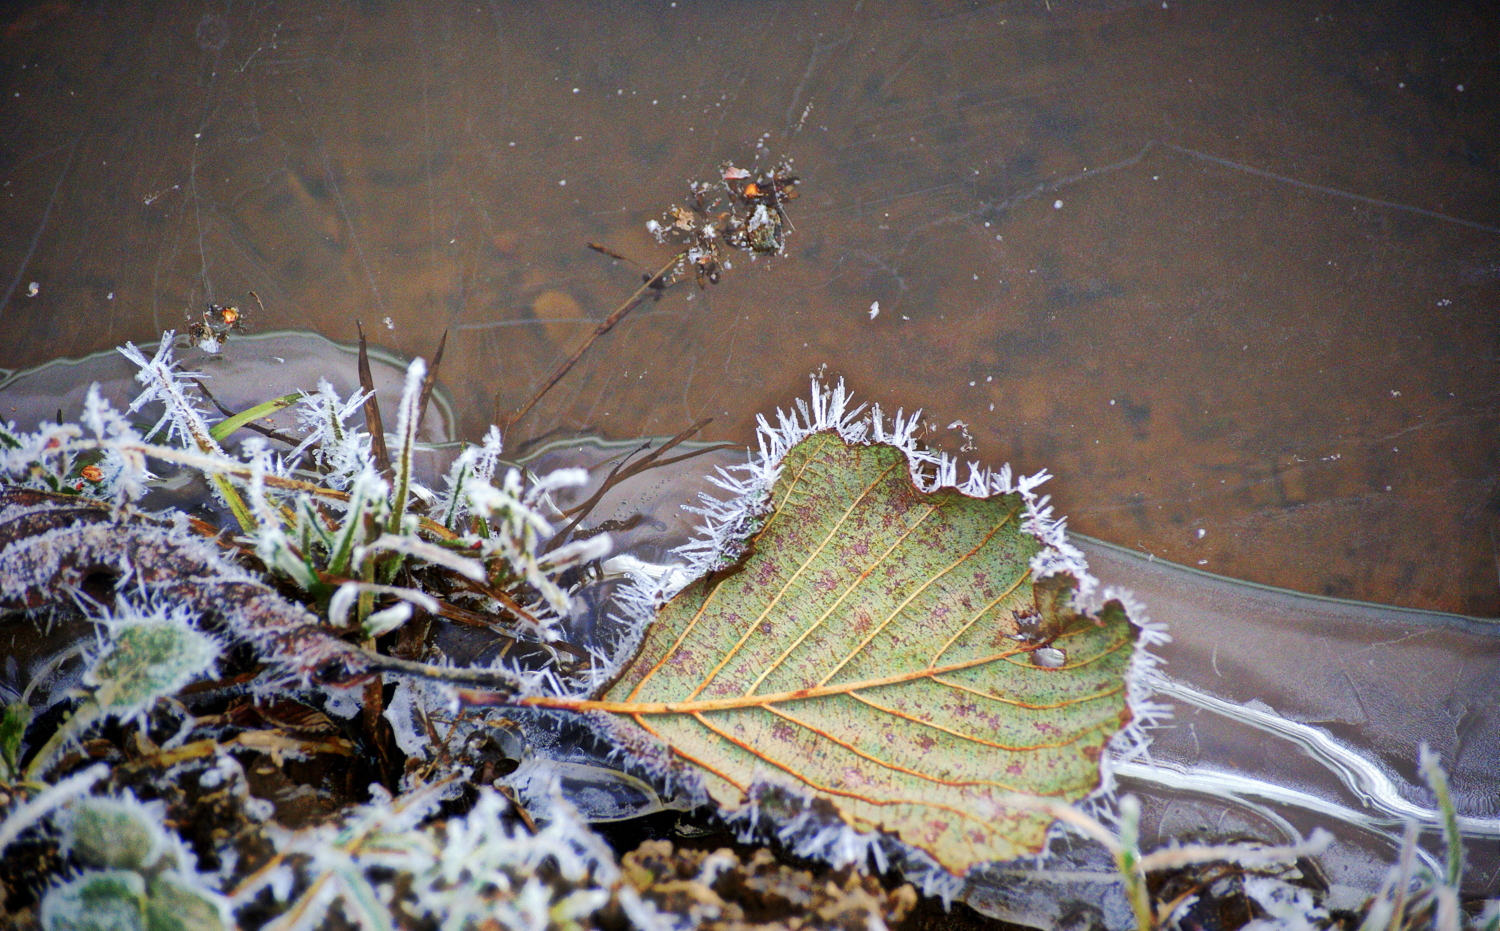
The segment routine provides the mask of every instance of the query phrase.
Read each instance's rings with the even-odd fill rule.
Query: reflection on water
[[[614,330],[511,439],[588,426],[618,437],[670,432],[710,415],[709,439],[749,440],[754,415],[803,392],[807,372],[823,366],[846,375],[862,397],[931,411],[936,444],[1059,476],[1053,493],[1077,530],[1212,571],[1313,592],[1485,615],[1497,615],[1495,353],[1500,341],[1500,188],[1496,184],[1496,17],[1476,5],[1316,13],[1304,4],[1054,3],[1049,4],[781,4],[430,7],[422,4],[92,5],[51,2],[10,9],[0,34],[0,365],[15,367],[152,338],[210,301],[254,306],[251,328],[307,327],[347,340],[358,317],[395,351],[430,355],[444,326],[455,332],[443,369],[472,436],[500,403],[512,407],[639,281],[637,270],[585,249],[594,240],[654,267],[665,257],[643,225],[724,160],[792,158],[805,181],[787,257],[738,265],[716,288],[677,287]]]

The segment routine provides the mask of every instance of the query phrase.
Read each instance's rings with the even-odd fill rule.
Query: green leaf
[[[269,415],[297,403],[304,396],[300,393],[286,395],[264,402],[225,419],[211,427],[210,434],[213,439],[221,443],[237,430],[251,422]]]
[[[234,486],[226,476],[217,474],[209,474],[208,478],[222,496],[235,519],[243,530],[247,532],[253,531],[257,525],[242,497]]]
[[[105,714],[118,717],[129,717],[147,708],[158,698],[170,695],[212,667],[219,655],[218,645],[212,638],[194,629],[183,616],[164,614],[120,624],[114,634],[112,643],[85,676],[85,681],[99,686],[93,697]]]
[[[90,871],[52,889],[46,894],[41,907],[41,927],[47,931],[144,931],[145,882],[140,875],[132,871]]]
[[[155,865],[166,849],[166,840],[156,818],[138,801],[89,796],[73,804],[67,820],[61,847],[69,854],[89,866],[113,869],[145,870]]]
[[[210,893],[198,888],[173,873],[164,873],[150,880],[146,914],[146,931],[224,931],[225,925],[223,910]]]
[[[8,781],[19,775],[20,747],[32,715],[29,705],[25,701],[17,700],[6,704],[0,723],[0,768],[0,776]]]
[[[102,718],[130,718],[147,710],[159,698],[168,696],[211,668],[221,653],[217,641],[193,628],[189,609],[159,607],[149,614],[129,614],[111,623],[111,640],[85,672],[83,682],[95,688],[55,732],[33,758],[26,771],[27,779],[39,779],[66,742]]]
[[[1061,575],[1034,586],[1030,564],[1044,543],[1023,528],[1027,504],[1018,493],[976,499],[950,487],[927,493],[915,487],[905,451],[892,445],[850,445],[832,431],[812,434],[787,452],[771,492],[771,509],[742,564],[688,586],[661,611],[632,664],[601,701],[547,704],[609,711],[633,721],[703,771],[709,793],[722,805],[737,806],[754,779],[770,777],[831,801],[854,828],[892,831],[959,875],[978,864],[1039,851],[1052,818],[1007,797],[1018,792],[1072,802],[1098,789],[1104,745],[1131,720],[1125,681],[1138,634],[1117,601],[1092,618],[1071,609],[1074,580]]]

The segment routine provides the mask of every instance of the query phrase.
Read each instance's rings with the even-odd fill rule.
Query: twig
[[[371,436],[371,452],[381,475],[389,480],[392,474],[391,464],[385,437],[378,399],[375,393],[372,373],[368,358],[367,341],[360,322],[356,319],[356,326],[359,337],[358,348],[358,372],[361,388],[367,395],[364,406],[367,427]]]
[[[517,423],[562,379],[597,340],[611,329],[633,309],[649,291],[653,290],[669,271],[687,256],[687,251],[678,253],[654,274],[646,278],[642,285],[625,301],[611,313],[579,347],[559,365],[528,401],[501,422],[502,433],[506,433]]]
[[[417,430],[420,430],[421,421],[425,414],[432,392],[436,384],[437,375],[444,353],[449,331],[445,328],[423,383],[417,409]]]
[[[591,249],[614,259],[628,263],[644,270],[644,266],[632,259],[603,245],[593,242],[588,242],[587,246]]]
[[[711,422],[711,418],[704,418],[669,439],[661,446],[635,462],[629,463],[629,458],[645,449],[647,444],[635,449],[610,471],[594,494],[583,503],[563,512],[565,516],[573,516],[571,522],[550,540],[543,551],[549,552],[564,542],[613,487],[650,468],[664,466],[714,450],[730,447],[734,444],[724,444],[693,451],[671,459],[658,461],[660,456],[686,440]]]

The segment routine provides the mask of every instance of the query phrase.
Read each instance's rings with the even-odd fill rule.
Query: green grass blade
[[[225,419],[211,428],[210,433],[214,440],[221,443],[234,432],[249,423],[295,404],[302,398],[301,392],[286,395],[264,402]]]
[[[1458,819],[1447,781],[1447,775],[1440,762],[1439,756],[1424,743],[1420,749],[1420,767],[1424,778],[1435,795],[1441,817],[1446,851],[1445,884],[1454,890],[1460,887],[1464,866],[1464,852],[1462,835],[1458,823]]]
[[[208,477],[223,497],[232,514],[245,532],[251,532],[258,526],[257,522],[251,514],[247,504],[227,476],[220,474],[212,474]]]
[[[396,439],[398,444],[396,459],[392,461],[394,490],[388,524],[389,533],[400,534],[403,530],[403,522],[408,500],[414,464],[413,460],[420,420],[420,410],[418,405],[426,372],[425,362],[421,359],[414,359],[408,368],[405,386],[398,408]]]

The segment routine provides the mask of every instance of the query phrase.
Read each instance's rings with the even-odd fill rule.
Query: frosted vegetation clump
[[[41,905],[40,924],[45,931],[81,931],[110,928],[124,929],[216,931],[232,926],[228,900],[213,887],[211,878],[199,873],[193,857],[177,835],[163,824],[164,808],[160,803],[144,804],[127,795],[117,798],[97,796],[76,800],[55,819],[61,827],[60,850],[84,867],[78,874],[49,890]]]
[[[669,928],[729,926],[746,912],[729,901],[768,878],[766,855],[670,859],[658,846],[621,856],[592,826],[649,814],[831,865],[783,897],[797,926],[885,928],[914,899],[850,877],[893,870],[931,896],[961,897],[966,870],[1018,851],[1045,873],[1049,844],[1095,843],[1136,927],[1180,925],[1190,900],[1160,900],[1148,878],[1201,870],[1204,888],[1232,874],[1258,927],[1328,927],[1333,919],[1293,865],[1329,843],[1321,831],[1295,844],[1140,848],[1136,799],[1114,795],[1111,766],[1147,757],[1148,727],[1166,713],[1149,699],[1153,647],[1167,638],[1123,592],[1099,588],[1036,487],[1046,478],[959,467],[916,441],[916,420],[851,406],[840,385],[762,425],[760,453],[702,504],[702,531],[654,567],[611,547],[636,524],[591,514],[627,474],[680,461],[645,443],[606,471],[566,467],[539,474],[506,461],[498,428],[433,468],[418,435],[434,376],[420,358],[409,365],[388,434],[369,386],[344,398],[327,383],[238,412],[212,412],[195,375],[178,368],[170,332],[152,355],[127,344],[143,390],[123,412],[91,389],[78,422],[0,429],[0,606],[14,642],[29,645],[7,672],[0,736],[0,852],[8,866],[0,890],[33,928],[72,929],[365,928]],[[1461,909],[1462,843],[1439,761],[1424,757],[1423,773],[1448,818],[1446,869],[1425,872],[1407,846],[1364,918],[1366,927],[1497,928],[1500,914]],[[1053,688],[1007,702],[1034,717],[988,715],[984,739],[958,742],[967,701],[998,698],[993,672]],[[813,683],[791,651],[824,643],[803,590],[848,642]],[[864,808],[816,785],[815,754],[864,784]],[[198,508],[153,510],[153,496],[187,475],[208,483]],[[1060,708],[1076,719],[1069,740],[1022,744],[1015,728],[1044,729]],[[1006,773],[1071,766],[1064,786],[994,779],[1002,751]],[[299,435],[245,431],[279,410],[291,410]],[[889,752],[855,733],[900,712]],[[873,561],[839,578],[838,546]],[[849,702],[863,705],[850,736],[839,731]],[[949,825],[943,812],[991,826],[965,832]],[[723,599],[716,614],[691,603],[694,596]],[[754,609],[757,624],[737,632],[738,612]],[[999,821],[1029,825],[1023,843]],[[979,581],[953,584],[959,567]]]
[[[125,797],[75,797],[102,779],[96,767],[86,785],[66,774],[88,759],[89,740],[110,720],[149,735],[140,767],[198,771],[202,785],[230,791],[247,823],[265,821],[268,807],[250,794],[232,749],[256,744],[276,759],[316,760],[320,751],[353,752],[347,740],[302,741],[276,730],[258,744],[224,722],[197,720],[175,696],[213,673],[226,647],[242,643],[232,692],[267,698],[289,685],[307,708],[381,715],[380,677],[485,686],[500,694],[589,690],[594,658],[558,650],[582,566],[599,562],[611,549],[604,532],[562,540],[552,494],[588,480],[577,468],[537,476],[502,462],[499,431],[457,455],[437,491],[417,476],[418,429],[429,384],[423,360],[410,364],[389,443],[377,443],[355,416],[371,401],[368,390],[341,399],[329,384],[220,419],[206,411],[192,374],[176,367],[170,331],[154,354],[126,345],[143,389],[126,411],[117,410],[91,388],[79,423],[45,423],[30,432],[0,425],[0,522],[5,528],[0,573],[6,610],[70,616],[93,628],[94,646],[60,652],[8,706],[1,734],[9,783],[21,789],[4,822],[6,843],[60,830],[59,850],[84,870],[47,891],[36,914],[45,927],[210,927],[229,918],[229,900],[193,869],[160,810]],[[236,902],[263,890],[287,909],[284,926],[314,926],[334,902],[372,927],[390,927],[390,896],[357,877],[361,869],[397,869],[424,879],[413,907],[420,914],[473,917],[510,903],[520,924],[591,913],[616,896],[593,883],[613,855],[558,802],[544,831],[528,835],[511,802],[486,787],[467,821],[435,822],[441,841],[418,831],[440,796],[472,771],[451,754],[440,768],[401,782],[412,791],[396,800],[375,784],[376,802],[352,814],[341,830],[270,834],[280,851]],[[138,505],[166,473],[205,475],[225,524],[219,529],[180,512],[150,513]],[[496,660],[462,667],[403,625],[447,614],[479,631]],[[295,443],[257,435],[231,446],[230,438],[255,417],[291,406],[304,433]],[[28,743],[31,706],[42,696],[67,713],[40,746]],[[231,846],[220,852],[220,882],[235,874],[240,853]],[[551,880],[532,876],[544,860],[558,869]],[[105,784],[125,785],[131,776],[116,767]],[[95,603],[102,585],[111,593],[110,608]],[[413,640],[405,650],[376,642]],[[452,702],[449,684],[432,699]],[[154,423],[134,418],[154,409]]]

